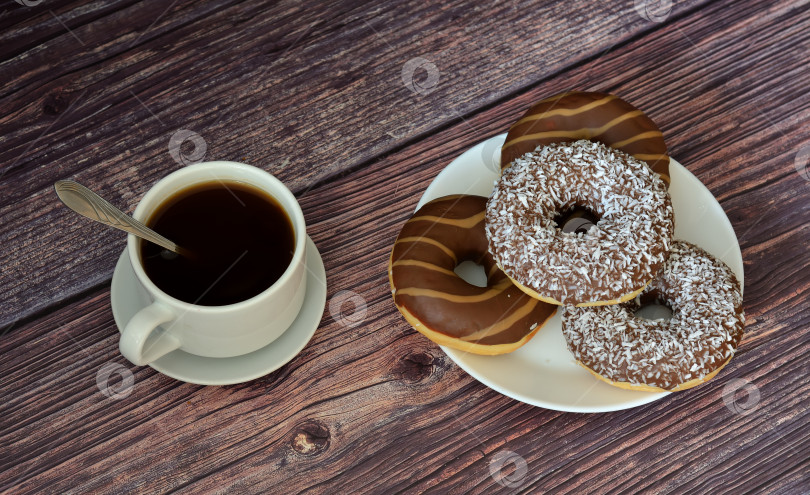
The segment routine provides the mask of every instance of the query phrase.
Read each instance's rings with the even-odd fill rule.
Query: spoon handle
[[[186,250],[147,227],[142,223],[127,215],[104,199],[86,187],[74,181],[66,180],[60,180],[55,183],[55,189],[58,196],[65,205],[76,212],[88,218],[133,234],[149,241],[155,243],[168,250],[185,255]]]

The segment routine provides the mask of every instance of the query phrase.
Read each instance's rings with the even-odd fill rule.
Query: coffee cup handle
[[[168,332],[163,332],[159,335],[149,338],[159,325],[170,322],[176,318],[174,311],[167,306],[159,302],[155,302],[149,306],[140,310],[127,324],[121,334],[119,348],[123,356],[134,364],[140,366],[147,365],[181,346],[180,339]],[[144,349],[148,340],[150,345]]]

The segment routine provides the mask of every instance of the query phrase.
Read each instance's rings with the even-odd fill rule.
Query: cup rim
[[[260,293],[242,301],[225,305],[208,306],[189,303],[176,298],[159,288],[146,274],[140,259],[138,245],[140,238],[131,233],[127,236],[127,249],[132,267],[140,283],[144,285],[147,291],[158,299],[165,300],[173,306],[185,311],[216,313],[241,310],[273,295],[292,277],[298,265],[304,262],[307,232],[305,221],[300,205],[294,195],[285,184],[268,172],[255,166],[232,161],[211,161],[189,165],[174,171],[158,180],[144,195],[138,203],[133,213],[133,218],[145,223],[145,210],[150,203],[155,203],[148,213],[152,213],[159,202],[159,198],[156,197],[160,190],[179,178],[194,172],[227,168],[239,170],[262,177],[270,182],[276,190],[270,192],[265,186],[246,181],[249,185],[258,188],[279,200],[281,196],[286,196],[289,204],[293,206],[293,212],[281,201],[277,201],[290,218],[296,235],[293,257],[282,275],[271,285]],[[212,180],[211,178],[193,182],[182,184],[181,189],[195,184]]]

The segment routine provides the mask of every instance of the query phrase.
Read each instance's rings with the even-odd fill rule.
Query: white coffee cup
[[[146,274],[142,265],[139,239],[130,233],[127,242],[128,255],[136,276],[153,303],[138,312],[127,324],[121,334],[119,349],[128,360],[137,365],[145,365],[176,349],[204,357],[232,357],[248,353],[266,346],[283,334],[291,325],[300,311],[306,291],[305,263],[306,229],[304,217],[299,204],[287,187],[272,175],[256,167],[234,162],[217,161],[190,165],[163,178],[148,191],[136,208],[133,217],[145,222],[159,205],[175,193],[196,184],[217,181],[245,183],[263,191],[275,198],[290,218],[294,233],[294,252],[288,268],[274,284],[259,294],[241,302],[220,306],[204,306],[191,304],[172,297],[155,285]]]

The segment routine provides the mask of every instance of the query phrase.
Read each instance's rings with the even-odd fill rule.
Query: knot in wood
[[[413,382],[419,382],[424,380],[430,376],[434,370],[434,363],[435,359],[431,354],[424,352],[411,352],[402,358],[397,365],[395,372],[402,380]]]
[[[58,91],[47,95],[44,100],[43,105],[43,112],[44,114],[53,116],[58,115],[65,111],[69,105],[68,97],[63,93]]]
[[[330,434],[328,428],[320,422],[311,420],[298,426],[294,431],[291,445],[294,451],[302,455],[309,456],[317,455],[324,451],[328,448],[330,440]]]

